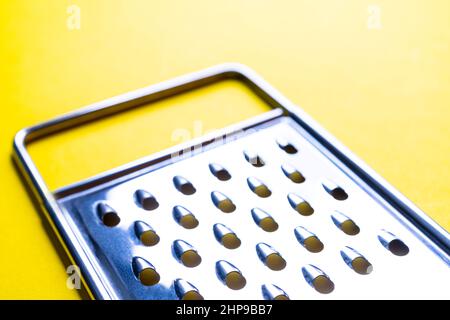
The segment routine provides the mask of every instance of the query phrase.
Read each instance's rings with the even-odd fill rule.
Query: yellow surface
[[[219,63],[233,61],[244,63],[253,68],[293,101],[301,106],[377,171],[447,229],[450,229],[450,147],[450,1],[374,0],[335,1],[317,0],[294,1],[257,0],[195,1],[24,0],[0,2],[0,90],[1,116],[0,167],[1,171],[0,200],[0,298],[79,298],[77,291],[67,290],[65,268],[10,161],[11,143],[14,133],[21,128],[102,99]],[[126,116],[106,121],[93,128],[84,129],[35,146],[33,152],[50,186],[54,188],[172,144],[171,136],[175,128],[186,128],[194,135],[260,112],[264,109],[245,90],[234,84],[223,84],[207,90],[208,100],[201,94],[192,94],[152,108],[145,108]],[[82,9],[80,29],[70,29],[74,24],[66,10],[72,4]],[[200,130],[196,120],[207,121]],[[92,138],[93,131],[106,140]],[[150,132],[142,139],[135,139],[143,132]],[[88,142],[69,142],[69,137]],[[138,134],[131,137],[130,124]],[[90,165],[89,156],[97,160]]]

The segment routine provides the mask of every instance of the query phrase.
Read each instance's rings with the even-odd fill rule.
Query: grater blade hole
[[[225,235],[224,235],[221,240],[221,242],[225,248],[230,249],[234,249],[238,248],[241,244],[241,240],[235,235],[237,234],[230,233]]]
[[[198,220],[197,220],[193,214],[182,217],[180,220],[180,225],[183,227],[187,229],[192,229],[196,228],[199,224]]]
[[[204,297],[198,292],[193,290],[188,292],[183,296],[182,296],[181,300],[188,300],[197,301],[204,300]]]
[[[216,164],[212,163],[214,164],[210,164],[209,167],[211,172],[215,177],[221,181],[226,181],[231,179],[231,176],[229,172],[224,168],[220,165]]]
[[[221,260],[216,263],[216,273],[218,277],[222,282],[224,284],[229,288],[233,290],[239,290],[245,287],[247,281],[240,271],[235,266],[228,262],[223,260]]]
[[[271,217],[266,217],[260,221],[259,225],[264,231],[269,232],[273,232],[277,230],[278,230],[278,223]]]
[[[278,229],[278,225],[276,221],[275,221],[273,217],[263,210],[259,208],[253,208],[251,211],[252,217],[256,224],[262,229],[267,232],[273,232],[277,230]]]
[[[313,287],[319,292],[323,294],[327,294],[332,292],[334,289],[334,284],[328,277],[321,275],[322,276],[318,276],[313,282]]]
[[[195,251],[193,250],[189,250],[182,254],[180,259],[183,265],[190,268],[193,268],[199,265],[201,265],[200,264],[202,260],[201,256]]]
[[[373,267],[370,263],[369,261],[362,257],[356,257],[352,262],[352,266],[353,270],[359,274],[365,275],[369,274],[373,271]]]
[[[160,282],[160,277],[156,270],[149,268],[146,269],[144,269],[139,275],[139,279],[142,284],[146,286],[152,286]]]
[[[282,170],[286,177],[290,179],[293,182],[298,184],[301,183],[305,182],[306,179],[305,178],[300,171],[299,171],[290,165],[286,164],[282,166]]]
[[[297,148],[290,143],[284,139],[278,139],[277,142],[278,146],[287,153],[290,154],[295,154],[298,152]]]
[[[290,300],[289,296],[286,293],[286,292],[276,285],[271,284],[269,285],[263,285],[262,288],[262,292],[264,299],[269,300]]]
[[[314,288],[314,289],[320,293],[325,294],[331,293],[334,289],[334,284],[330,278],[320,269],[312,265],[308,265],[304,267],[303,266],[302,271],[303,275],[308,284]]]
[[[241,244],[241,241],[233,231],[229,228],[222,224],[218,223],[213,226],[213,230],[216,240],[224,246],[225,248],[230,249],[234,249],[238,248]]]
[[[141,189],[142,190],[138,190],[135,192],[135,196],[136,200],[140,207],[141,207],[145,210],[151,211],[157,209],[159,206],[159,204],[155,197],[150,193],[146,191]]]
[[[272,253],[267,257],[266,262],[267,267],[274,271],[278,271],[283,270],[286,266],[286,262],[284,258],[280,255],[277,253]]]
[[[341,224],[341,229],[345,234],[350,235],[355,235],[359,234],[360,230],[360,229],[356,224],[355,222],[351,220],[347,220]]]
[[[225,213],[230,213],[235,211],[236,207],[232,200],[223,194],[217,191],[215,191],[211,193],[211,198],[216,207],[220,210]]]
[[[119,224],[121,220],[119,216],[115,210],[105,203],[99,203],[97,206],[97,212],[102,221],[102,223],[106,226],[110,227],[114,227],[118,225]]]
[[[230,213],[234,211],[235,211],[236,207],[233,202],[229,199],[227,199],[222,201],[218,204],[218,208],[222,211],[226,213]]]
[[[301,226],[294,228],[294,232],[297,239],[303,247],[307,249],[308,251],[313,253],[317,253],[323,250],[324,246],[324,245],[321,241],[316,235],[305,228]]]
[[[360,230],[359,226],[351,219],[342,213],[338,211],[336,211],[331,215],[334,224],[342,231],[346,234],[352,236],[359,234]]]
[[[309,251],[313,253],[317,253],[322,251],[324,247],[324,245],[316,236],[312,236],[304,240],[304,247]]]
[[[185,266],[191,268],[198,266],[202,261],[201,257],[195,249],[190,244],[185,241],[181,240],[177,240],[173,242],[172,249],[173,253],[177,260]]]
[[[378,238],[382,245],[393,254],[399,256],[404,256],[408,254],[409,252],[409,248],[405,243],[392,233],[385,230],[382,230],[380,234],[379,233]]]
[[[258,257],[268,268],[274,271],[279,271],[285,268],[286,267],[286,263],[285,259],[281,256],[279,252],[278,252],[269,245],[265,243],[259,243],[256,247]]]
[[[342,251],[341,249],[341,255],[345,263],[358,274],[365,275],[369,274],[373,271],[373,267],[371,263],[363,256],[358,252],[356,250],[349,247],[345,247]]]
[[[292,208],[300,214],[304,216],[309,216],[313,214],[314,210],[312,206],[305,200],[296,194],[290,193],[288,197],[289,202]]]
[[[388,249],[395,255],[400,256],[404,256],[408,254],[409,253],[409,249],[401,240],[397,239],[396,239],[392,241],[391,241]]]
[[[232,271],[234,272],[230,272],[226,277],[225,282],[227,286],[228,287],[233,290],[239,290],[245,287],[246,283],[246,280],[244,276],[240,273],[236,271]]]
[[[339,187],[335,189],[331,192],[331,195],[337,200],[338,200],[342,201],[347,199],[348,198],[348,194],[341,188]]]
[[[348,195],[345,190],[341,187],[337,185],[334,182],[327,180],[322,183],[322,184],[325,190],[335,199],[341,201],[346,200],[348,197]]]
[[[150,231],[143,232],[140,237],[141,242],[146,246],[153,246],[159,243],[160,239],[156,232],[149,230]]]
[[[135,224],[135,231],[136,235],[144,246],[153,246],[159,243],[160,238],[159,237],[157,233],[146,223],[142,221],[136,221]]]
[[[177,190],[186,195],[191,195],[195,193],[197,191],[196,190],[192,183],[190,182],[186,179],[180,176],[176,176],[173,178],[173,182]]]
[[[301,203],[296,206],[296,211],[300,213],[301,215],[308,216],[313,214],[314,212],[314,210],[309,203],[305,201]]]
[[[204,300],[203,296],[201,295],[196,287],[187,281],[186,281],[182,279],[178,279],[174,281],[174,289],[177,296],[180,300]]]
[[[144,259],[139,257],[135,257],[132,263],[133,271],[138,280],[145,286],[152,286],[157,284],[160,280],[160,276],[154,267],[151,263]]]
[[[107,213],[103,216],[102,220],[105,225],[109,227],[113,227],[117,226],[120,222],[120,220],[119,216],[115,213]]]
[[[255,167],[263,167],[265,164],[264,160],[257,154],[249,151],[245,151],[244,154],[246,161]]]
[[[260,197],[265,198],[269,197],[272,193],[271,191],[263,182],[256,178],[252,177],[247,179],[247,182],[250,188],[254,193]]]
[[[187,229],[192,229],[196,228],[199,224],[199,222],[193,214],[187,209],[181,206],[175,206],[173,209],[173,216],[176,222],[183,227]]]

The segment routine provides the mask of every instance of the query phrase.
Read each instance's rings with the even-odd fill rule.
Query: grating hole
[[[177,296],[180,300],[204,300],[203,296],[201,295],[196,287],[189,282],[186,281],[182,279],[178,279],[174,281],[174,289]]]
[[[234,211],[235,211],[236,207],[232,201],[232,200],[220,192],[215,191],[211,193],[211,197],[213,202],[218,209],[225,213],[230,213]]]
[[[266,264],[270,269],[275,271],[279,271],[285,268],[286,266],[286,262],[282,256],[276,253],[271,253],[266,259]]]
[[[282,170],[286,177],[290,179],[292,182],[297,183],[301,183],[305,182],[306,179],[305,178],[301,173],[300,171],[290,165],[286,164],[282,166]]]
[[[286,153],[291,154],[296,154],[298,151],[292,144],[287,141],[283,139],[279,139],[278,138],[277,143],[281,149],[285,151]]]
[[[256,178],[252,177],[251,177],[247,179],[247,182],[251,190],[260,197],[265,198],[269,197],[272,193],[271,191],[263,182]]]
[[[313,286],[319,293],[326,294],[331,293],[334,289],[334,283],[327,277],[323,275],[319,275],[313,282]]]
[[[258,155],[258,154],[247,151],[245,151],[244,154],[246,161],[255,167],[263,167],[265,164],[264,160]]]
[[[373,267],[369,261],[357,251],[356,250],[348,246],[341,250],[341,255],[345,263],[358,274],[365,275],[369,274],[373,271]]]
[[[348,195],[345,191],[345,190],[339,187],[333,190],[332,190],[330,194],[337,200],[341,200],[339,201],[346,200],[348,197]]]
[[[351,219],[349,217],[338,211],[336,211],[331,215],[334,224],[342,231],[346,234],[352,236],[359,234],[360,230],[360,229],[356,223]]]
[[[179,224],[180,222],[180,225],[187,229],[192,229],[196,228],[199,224],[198,220],[195,217],[195,216],[191,214],[192,215],[188,215],[181,218]]]
[[[133,257],[132,265],[133,271],[135,275],[143,285],[148,286],[152,286],[160,282],[160,276],[153,266],[153,265],[148,262],[148,261],[144,259],[139,257],[135,257],[134,259]]]
[[[369,274],[373,271],[373,267],[370,263],[369,261],[362,257],[357,257],[351,262],[353,270],[359,274],[360,274],[364,275]]]
[[[304,247],[309,251],[313,253],[317,253],[322,251],[324,247],[323,243],[315,236],[312,236],[304,240]]]
[[[97,212],[103,223],[105,225],[109,227],[113,227],[117,226],[120,222],[121,220],[119,216],[115,210],[105,203],[99,203],[97,206]]]
[[[341,224],[341,229],[345,234],[350,235],[355,235],[359,234],[360,230],[360,229],[356,224],[355,222],[351,220],[347,220]]]
[[[270,269],[274,271],[278,271],[283,269],[286,267],[286,263],[285,259],[281,256],[279,252],[278,252],[269,245],[265,243],[259,243],[256,247],[257,254],[260,260]]]
[[[197,191],[196,190],[192,183],[190,182],[186,179],[180,176],[176,176],[173,178],[173,182],[177,190],[186,195],[191,195],[195,193]]]
[[[228,249],[234,249],[238,248],[241,244],[241,240],[235,235],[237,234],[230,233],[225,235],[224,235],[221,240],[222,245]]]
[[[174,255],[180,263],[181,262],[184,266],[191,268],[198,266],[201,263],[202,259],[198,252],[194,249],[192,245],[191,245],[185,241],[181,240],[177,240],[173,242],[172,249]]]
[[[199,300],[204,300],[203,296],[199,293],[198,292],[193,290],[186,293],[181,299],[182,300],[190,300],[194,301]]]
[[[199,225],[199,221],[196,218],[190,211],[185,208],[181,206],[175,206],[173,209],[173,216],[176,222],[183,227],[187,229],[191,229],[195,228]]]
[[[244,276],[240,273],[236,271],[229,272],[226,276],[225,282],[227,286],[228,287],[233,290],[239,290],[245,287],[246,283],[246,280]]]
[[[409,248],[401,240],[397,239],[395,239],[389,243],[389,245],[388,249],[395,255],[400,256],[404,256],[408,254],[409,252]]]
[[[191,268],[198,266],[201,263],[202,259],[201,257],[196,251],[192,250],[188,250],[181,255],[180,260],[184,266]]]
[[[219,279],[229,288],[234,290],[238,290],[243,288],[246,284],[246,279],[239,270],[235,266],[228,262],[223,260],[219,260],[221,261],[216,262],[216,273]]]
[[[269,232],[273,232],[277,230],[279,226],[278,225],[276,221],[271,217],[266,217],[260,221],[259,225],[264,231]]]
[[[140,237],[141,242],[146,246],[153,246],[159,243],[160,239],[156,232],[152,230],[148,230],[148,231],[143,232]]]
[[[278,229],[278,225],[276,221],[266,212],[261,209],[257,208],[253,208],[251,211],[253,220],[254,220],[257,225],[265,231],[268,232],[273,232],[277,230]]]
[[[393,234],[385,230],[382,230],[380,234],[379,233],[378,238],[382,245],[387,249],[393,254],[399,256],[404,256],[408,254],[409,253],[409,249],[407,245]]]
[[[217,164],[210,164],[209,167],[212,174],[217,178],[222,181],[226,181],[231,179],[231,175],[230,174],[226,169],[221,166]]]
[[[305,228],[301,226],[294,228],[294,232],[297,239],[303,247],[307,249],[309,252],[316,253],[322,251],[324,247],[323,243],[321,241],[316,235]]]
[[[291,207],[295,210],[300,214],[304,216],[309,216],[313,214],[314,210],[310,204],[305,200],[296,194],[290,193],[288,196],[289,204],[290,202]]]
[[[320,293],[324,294],[328,294],[334,290],[334,284],[331,280],[323,271],[316,267],[312,265],[308,265],[302,268],[302,272],[305,279],[314,289]]]
[[[314,210],[309,203],[305,201],[301,203],[296,206],[296,211],[300,213],[301,215],[308,216],[313,214],[314,212]]]
[[[266,284],[262,286],[262,292],[264,299],[269,300],[290,300],[289,297],[286,292],[279,287],[273,284],[266,285]]]
[[[148,210],[149,211],[157,209],[159,206],[159,204],[155,197],[150,193],[144,190],[137,190],[135,193],[135,197],[137,202],[144,210]]]
[[[225,248],[230,249],[234,249],[238,248],[241,244],[241,241],[237,236],[231,229],[224,225],[219,223],[218,223],[213,226],[213,230],[216,240],[222,244]]]
[[[142,284],[146,286],[152,286],[160,282],[160,276],[156,271],[156,270],[149,268],[146,269],[142,270],[139,275],[139,279]]]
[[[234,211],[235,211],[236,207],[233,202],[229,199],[225,199],[227,200],[220,201],[219,205],[218,203],[218,208],[222,211],[226,213],[230,213]]]
[[[103,224],[109,227],[113,227],[118,225],[120,222],[121,221],[119,216],[116,213],[112,212],[110,213],[106,213],[102,218]]]
[[[328,180],[325,180],[322,184],[324,188],[331,196],[337,200],[342,201],[347,199],[348,197],[348,195],[342,187],[340,187],[333,182]]]

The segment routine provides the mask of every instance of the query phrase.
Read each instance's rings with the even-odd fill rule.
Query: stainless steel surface
[[[150,166],[137,177],[117,183],[113,181],[95,190],[88,190],[60,199],[59,203],[65,215],[73,221],[72,229],[82,229],[85,240],[96,254],[97,263],[102,266],[113,265],[107,281],[117,287],[117,295],[122,298],[169,298],[175,295],[171,286],[175,279],[182,278],[196,287],[205,299],[262,299],[261,286],[267,282],[275,284],[287,293],[291,299],[326,298],[441,297],[449,294],[445,288],[436,287],[437,281],[450,280],[448,266],[415,235],[408,230],[390,211],[364,191],[358,184],[302,137],[300,127],[288,117],[282,117],[273,120],[246,136],[188,158],[173,162],[155,170]],[[130,271],[130,262],[134,256],[142,257],[153,265],[162,278],[156,287],[142,287]],[[222,260],[229,262],[243,273],[247,283],[242,290],[230,290],[215,277],[215,264]],[[312,289],[301,275],[301,268],[310,264],[317,267],[331,278],[335,286],[334,290],[326,296]],[[373,265],[375,271],[363,278],[348,267],[340,254],[348,246],[364,253]],[[381,231],[386,228],[399,235],[412,251],[404,257],[396,257],[383,247],[378,238]],[[145,247],[134,241],[134,221],[146,221],[160,235],[160,242],[152,247]],[[304,249],[298,241],[294,231],[299,225],[313,231],[324,243],[324,249],[316,254]],[[229,250],[216,241],[213,229],[217,222],[225,225],[238,235],[241,241],[240,248]],[[98,202],[109,204],[121,217],[121,223],[113,228],[104,227],[93,210]],[[259,228],[253,221],[252,210],[257,207],[269,212],[279,225],[278,231],[267,232]],[[199,223],[195,229],[184,229],[172,218],[172,211],[175,206],[182,206],[194,214]],[[133,194],[145,186],[161,206],[149,213],[134,202]],[[306,217],[293,210],[286,195],[293,192],[307,198],[315,211]],[[348,199],[341,201],[331,198],[321,183],[327,178],[338,182],[348,193]],[[286,177],[280,168],[286,162],[302,169],[307,179],[303,184],[296,184]],[[267,184],[273,194],[263,199],[249,188],[248,177],[256,177]],[[252,145],[265,160],[265,166],[258,168],[249,164],[241,152]],[[181,254],[189,250],[196,250],[203,260],[197,267],[189,268],[179,262]],[[196,187],[196,193],[187,195],[179,192],[173,183],[173,177],[182,175]],[[334,225],[331,216],[341,225],[350,219],[357,221],[360,231],[356,236],[347,235]],[[229,181],[219,181],[209,170],[210,163],[219,163],[227,168],[232,177]],[[266,257],[273,253],[279,253],[287,263],[285,269],[274,271],[266,265]],[[299,151],[292,155],[284,152],[277,146],[276,138],[281,136],[289,140]],[[218,203],[231,198],[236,208],[231,212],[218,209]],[[431,272],[425,279],[416,275],[425,269]],[[120,291],[120,284],[130,289]],[[348,213],[343,216],[337,210]]]
[[[449,235],[351,153],[304,113],[247,68],[237,65],[223,65],[108,100],[54,120],[19,132],[15,140],[15,159],[72,258],[81,268],[88,286],[95,297],[105,299],[178,299],[181,291],[176,289],[177,278],[190,283],[206,299],[257,299],[270,296],[268,286],[275,285],[292,299],[343,298],[448,298],[448,288],[435,283],[449,283]],[[201,138],[185,145],[172,148],[52,193],[47,188],[26,149],[27,143],[53,133],[156,100],[228,78],[235,78],[247,84],[265,101],[276,109],[266,114],[223,130],[217,134]],[[340,254],[348,246],[363,253],[373,266],[373,272],[363,277],[347,267]],[[197,267],[188,268],[176,260],[171,249],[175,240],[183,240],[194,246],[203,259]],[[287,263],[283,270],[273,271],[259,261],[256,248],[257,243],[265,243],[278,250]],[[308,252],[297,239],[293,229],[300,226],[312,230],[325,245],[321,252]],[[213,228],[219,222],[232,230],[241,240],[240,246],[230,251],[216,240]],[[135,221],[146,222],[160,237],[159,242],[151,247],[143,245],[136,234]],[[338,226],[346,222],[338,212],[342,212],[357,223],[360,232],[351,237],[334,226],[332,221],[339,221]],[[231,270],[240,272],[245,279],[245,286],[233,291],[222,283]],[[142,270],[155,270],[160,278],[157,285],[144,285],[138,280]],[[192,212],[199,223],[188,230],[177,223],[186,212]],[[150,211],[142,209],[142,202],[148,193],[135,194],[142,189],[152,195],[159,205]],[[260,222],[271,215],[277,225],[266,232]],[[102,218],[108,213],[115,213],[120,219],[107,226]],[[203,146],[200,153],[180,154],[180,150],[199,145]],[[258,181],[263,181],[270,191],[261,196],[257,194]],[[306,180],[293,181],[289,177],[295,167]],[[217,178],[226,167],[227,179]],[[234,284],[237,288],[244,284],[239,278]],[[147,279],[150,283],[156,279],[153,273]],[[334,285],[325,281],[329,276]],[[427,277],[420,276],[426,270]]]

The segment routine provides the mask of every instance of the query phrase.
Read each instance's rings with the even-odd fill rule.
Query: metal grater
[[[81,269],[85,283],[94,297],[100,299],[270,299],[413,298],[450,298],[448,287],[450,283],[449,263],[450,241],[447,233],[323,129],[317,123],[246,67],[234,64],[224,64],[114,98],[19,132],[15,139],[15,158],[21,170],[72,259]],[[53,193],[49,191],[26,150],[26,144],[47,135],[160,99],[230,78],[242,81],[274,109],[269,112],[184,145],[172,148],[64,188]]]

